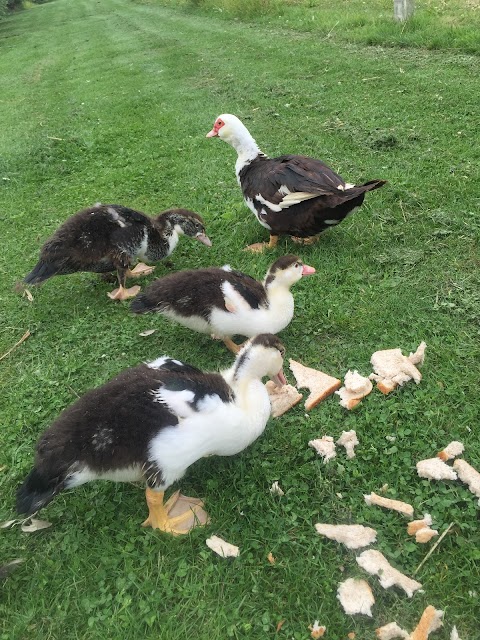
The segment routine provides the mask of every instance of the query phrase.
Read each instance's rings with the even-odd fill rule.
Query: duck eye
[[[299,262],[296,262],[294,266],[296,267],[294,268],[299,268],[297,267],[301,266]]]

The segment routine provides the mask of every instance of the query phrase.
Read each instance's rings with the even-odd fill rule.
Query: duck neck
[[[264,284],[267,294],[269,309],[273,316],[279,318],[289,318],[289,322],[293,316],[294,308],[294,299],[289,287],[275,280],[268,282],[268,277]]]
[[[174,215],[164,214],[157,219],[158,224],[155,228],[156,236],[156,244],[162,254],[162,259],[168,256],[173,252],[177,245],[179,240],[179,226]]]
[[[229,144],[235,149],[238,155],[236,163],[236,172],[237,176],[244,167],[260,155],[265,156],[262,152],[248,130],[242,124],[242,128],[232,134],[228,140]]]

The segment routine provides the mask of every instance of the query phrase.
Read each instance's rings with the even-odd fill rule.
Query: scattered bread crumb
[[[432,518],[430,514],[425,513],[423,519],[415,520],[408,523],[407,527],[407,531],[408,535],[413,535],[419,530],[423,528],[431,526],[432,522]]]
[[[438,535],[438,531],[434,530],[429,527],[425,527],[418,530],[415,535],[416,542],[423,544],[428,542],[434,537]]]
[[[309,446],[313,447],[317,452],[317,453],[323,457],[323,462],[326,463],[331,459],[333,459],[336,455],[335,444],[332,436],[325,435],[320,439],[315,439],[308,442]]]
[[[417,626],[410,636],[410,640],[427,640],[430,634],[431,633],[439,629],[443,624],[442,619],[443,615],[443,611],[435,609],[433,606],[429,605],[425,609]]]
[[[423,364],[426,343],[422,342],[415,353],[410,353],[408,357],[404,356],[399,348],[378,351],[373,354],[370,360],[375,372],[370,375],[369,378],[375,380],[378,388],[382,393],[387,394],[394,390],[397,386],[401,386],[412,379],[418,384],[422,378],[420,371],[416,368],[415,364]]]
[[[280,387],[276,386],[274,382],[269,380],[265,386],[269,395],[271,406],[271,415],[274,417],[278,417],[282,415],[294,406],[300,402],[303,397],[294,386],[288,384]]]
[[[373,385],[371,381],[368,377],[364,377],[359,374],[357,370],[352,371],[350,369],[346,374],[344,380],[344,386],[335,392],[340,398],[340,405],[348,410],[352,409],[360,403],[362,399],[372,391]]]
[[[438,535],[438,531],[430,528],[432,521],[430,514],[424,514],[424,518],[419,520],[411,521],[407,526],[407,533],[410,535],[415,535],[415,538],[418,543],[425,543],[429,541],[434,536]]]
[[[413,517],[414,509],[410,504],[400,501],[382,497],[372,492],[370,495],[364,495],[365,501],[368,505],[374,505],[381,506],[385,508],[397,511],[409,517]]]
[[[290,368],[295,377],[298,387],[305,387],[310,390],[310,394],[305,403],[305,409],[309,411],[335,391],[340,388],[342,381],[318,370],[306,367],[300,363],[290,359]]]
[[[271,494],[276,496],[280,496],[280,497],[285,495],[277,480],[272,485],[269,490]]]
[[[463,453],[464,449],[464,445],[458,441],[453,441],[436,455],[444,462],[451,459],[455,458]]]
[[[480,473],[473,467],[463,459],[456,459],[453,464],[453,466],[457,473],[460,480],[468,485],[470,491],[475,495],[480,498]],[[479,501],[479,507],[480,505],[480,499]]]
[[[376,629],[375,632],[379,640],[396,640],[394,639],[409,640],[409,633],[401,628],[396,622],[392,622],[388,624]]]
[[[457,475],[454,470],[439,458],[434,458],[418,461],[416,466],[419,477],[436,480],[457,480]]]
[[[356,636],[355,632],[351,632],[347,634],[347,638],[350,640],[354,640],[355,636]]]
[[[344,610],[347,615],[363,614],[372,617],[371,608],[375,602],[374,596],[370,586],[365,580],[350,578],[339,584],[337,592],[337,596]]]
[[[228,557],[237,557],[240,552],[239,547],[236,546],[229,543],[217,536],[214,535],[206,540],[206,543],[209,548],[220,556],[225,558]]]
[[[392,586],[397,586],[404,590],[408,597],[412,597],[414,592],[421,588],[422,584],[408,577],[390,565],[388,561],[382,553],[376,550],[366,550],[356,558],[358,564],[369,573],[378,576],[381,586],[386,589]]]
[[[362,525],[336,525],[317,523],[314,527],[319,534],[343,544],[350,549],[355,549],[364,547],[369,545],[376,541],[377,532],[372,528],[366,527]]]
[[[276,563],[276,559],[273,555],[272,552],[269,552],[267,556],[267,559],[270,564],[274,565]]]
[[[450,640],[460,640],[456,626],[455,625],[452,629],[451,633]]]
[[[356,433],[353,429],[349,431],[342,431],[342,435],[340,437],[335,443],[339,445],[345,447],[347,456],[350,459],[355,457],[354,447],[359,444]]]
[[[313,625],[309,625],[308,629],[311,631],[311,636],[314,640],[319,638],[324,636],[323,635],[325,634],[326,628],[325,626],[320,626],[318,620],[315,620]]]

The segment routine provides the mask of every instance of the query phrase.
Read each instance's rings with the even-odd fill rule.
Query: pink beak
[[[287,381],[282,369],[276,374],[276,375],[271,377],[271,379],[277,387],[278,386],[283,386],[287,384]]]
[[[200,234],[196,236],[197,241],[198,240],[205,245],[209,247],[213,246],[212,245],[212,243],[208,236],[205,235],[207,234]]]
[[[303,265],[302,276],[305,276],[315,274],[316,270],[312,267],[307,265]]]
[[[216,129],[214,127],[211,131],[206,134],[207,139],[208,138],[216,136],[218,136],[218,131],[214,130]]]

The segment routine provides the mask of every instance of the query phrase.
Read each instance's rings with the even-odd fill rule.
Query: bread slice
[[[305,409],[309,411],[322,401],[332,394],[342,386],[342,381],[315,369],[306,367],[300,363],[290,359],[289,366],[295,377],[298,387],[305,387],[310,390],[310,394],[305,403]]]
[[[299,393],[295,387],[291,385],[284,385],[280,387],[276,386],[273,381],[269,381],[265,384],[271,403],[271,415],[274,417],[278,417],[282,415],[287,411],[300,402],[303,397],[303,395]]]

